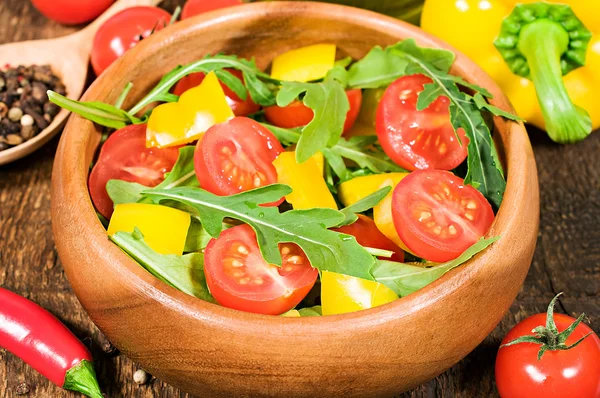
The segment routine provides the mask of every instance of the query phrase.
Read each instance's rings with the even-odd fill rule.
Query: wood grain
[[[500,339],[515,323],[529,315],[543,311],[555,292],[564,291],[565,295],[561,302],[561,310],[572,315],[585,311],[594,330],[600,331],[600,226],[598,212],[600,205],[600,135],[594,134],[584,142],[573,146],[557,146],[539,131],[530,129],[539,172],[542,207],[540,233],[533,263],[524,287],[504,320],[477,349],[461,362],[442,375],[408,393],[403,397],[497,397],[493,381],[493,367],[495,355]],[[76,334],[89,345],[96,360],[101,386],[107,397],[189,397],[156,379],[147,386],[136,386],[131,375],[137,368],[127,357],[105,355],[100,347],[105,341],[84,312],[72,292],[65,278],[53,244],[50,221],[50,177],[57,139],[53,139],[49,144],[31,156],[0,168],[0,285],[24,295],[41,304],[69,325]],[[55,37],[74,31],[44,19],[24,0],[2,0],[0,4],[0,43],[20,40]],[[16,386],[25,380],[32,386],[30,397],[76,397],[55,387],[10,354],[0,350],[0,397],[16,397]],[[166,8],[173,10],[174,4],[184,1],[169,1]]]

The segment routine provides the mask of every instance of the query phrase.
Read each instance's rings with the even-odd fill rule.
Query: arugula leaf
[[[407,65],[407,61],[378,46],[371,49],[364,58],[354,63],[348,70],[348,83],[350,87],[357,88],[378,88],[387,86],[399,77],[403,75]]]
[[[262,127],[263,126],[273,133],[277,139],[281,144],[285,146],[289,146],[297,143],[300,138],[301,134],[300,129],[296,128],[289,129],[276,126],[266,123],[261,123]]]
[[[185,244],[184,249],[184,253],[199,252],[205,249],[212,237],[204,228],[200,222],[194,217],[192,217]],[[227,223],[223,223],[223,230],[233,227],[235,225]]]
[[[451,122],[455,130],[463,127],[469,139],[467,164],[468,170],[464,182],[475,187],[497,208],[499,207],[506,187],[506,183],[492,138],[491,133],[480,112],[473,102],[469,100],[468,95],[460,91],[454,79],[444,72],[437,69],[432,65],[411,54],[404,53],[405,57],[411,62],[407,68],[407,73],[412,74],[421,73],[430,77],[433,82],[424,86],[424,90],[420,93],[417,102],[417,109],[425,109],[438,95],[444,95],[450,99],[451,103],[449,107]]]
[[[303,129],[296,148],[296,159],[298,163],[303,163],[317,152],[328,146],[334,145],[342,135],[346,114],[350,107],[343,85],[332,75],[327,75],[323,82],[315,83],[293,82],[283,82],[277,97],[277,105],[281,107],[287,106],[302,94],[304,94],[302,101],[309,108],[313,110],[314,115],[312,120]]]
[[[501,237],[494,237],[488,239],[482,238],[470,247],[457,258],[451,261],[430,267],[425,267],[395,262],[378,260],[372,269],[371,272],[376,281],[385,285],[391,289],[397,294],[402,297],[413,293],[438,279],[447,272],[455,268],[464,263],[483,250]]]
[[[340,210],[346,217],[343,222],[339,225],[340,227],[354,223],[358,218],[357,213],[361,213],[366,211],[372,208],[381,202],[386,195],[391,191],[392,187],[391,186],[387,186],[380,189],[358,201]]]
[[[49,100],[53,103],[98,124],[106,127],[118,129],[124,127],[129,124],[139,124],[144,121],[112,105],[100,102],[85,102],[73,100],[52,91],[48,89],[47,93]]]
[[[418,47],[414,39],[407,39],[390,46],[383,49],[378,46],[372,48],[366,56],[352,65],[349,69],[348,74],[348,78],[349,86],[355,88],[376,88],[385,87],[398,78],[406,74],[406,69],[408,62],[405,58],[399,55],[398,52],[408,52],[427,61],[439,69],[445,71],[449,70],[455,59],[455,55],[450,51],[439,49]]]
[[[302,308],[297,310],[299,313],[301,317],[316,316],[322,316],[322,311],[321,306],[317,305],[317,306]]]
[[[206,231],[213,237],[218,237],[223,228],[222,223],[225,218],[235,219],[250,225],[256,233],[258,244],[266,261],[280,266],[282,261],[278,247],[278,243],[289,242],[298,244],[303,250],[314,267],[320,269],[373,280],[369,270],[374,263],[374,258],[351,236],[327,230],[343,221],[345,217],[343,213],[332,209],[319,208],[303,210],[293,210],[281,213],[275,207],[259,207],[260,204],[273,202],[290,193],[292,188],[281,184],[275,184],[229,196],[218,196],[198,188],[186,187],[174,188],[167,190],[149,190],[143,194],[156,202],[167,200],[183,203],[197,212]]]
[[[475,93],[473,97],[468,96],[468,98],[472,99],[476,106],[480,110],[486,110],[496,116],[500,116],[510,120],[517,121],[523,121],[523,119],[516,115],[501,109],[488,103],[484,97],[481,93]]]
[[[353,62],[353,58],[349,56],[342,59],[335,61],[334,66],[335,67],[340,67],[345,69],[346,68]]]
[[[246,98],[246,89],[247,88],[253,100],[257,103],[264,106],[269,106],[275,104],[275,98],[268,86],[263,80],[270,81],[274,81],[269,76],[261,72],[256,66],[254,62],[243,59],[230,55],[216,54],[218,55],[208,55],[202,59],[183,66],[178,66],[165,75],[153,89],[141,100],[128,111],[131,115],[135,114],[151,103],[161,100],[168,99],[167,95],[172,87],[182,78],[192,73],[201,72],[207,73],[228,68],[232,68],[242,71],[243,75],[246,88],[236,82],[229,78],[225,77],[224,83],[242,99]],[[222,77],[225,75],[218,73]]]
[[[179,155],[177,160],[171,171],[166,174],[165,180],[153,188],[147,187],[138,183],[119,180],[109,180],[106,187],[109,196],[115,205],[125,203],[134,203],[142,201],[142,192],[154,189],[169,189],[180,186],[200,186],[195,174],[193,158],[194,159],[195,146],[185,146],[179,149]]]
[[[323,149],[323,153],[325,157],[332,166],[332,167],[342,182],[352,178],[342,166],[346,164],[340,159],[343,158],[354,161],[361,168],[370,170],[374,173],[395,172],[407,172],[404,169],[397,165],[382,151],[373,146],[377,141],[377,136],[355,136],[348,139],[340,138],[336,145],[330,148]],[[338,165],[337,168],[333,166],[332,162]]]
[[[179,256],[171,254],[167,255],[157,253],[153,250],[145,243],[143,235],[136,227],[133,233],[122,232],[118,232],[109,237],[111,241],[118,245],[121,249],[136,261],[149,272],[160,280],[181,291],[188,294],[209,302],[215,302],[208,290],[204,274],[204,261],[203,254],[199,253],[195,253]]]

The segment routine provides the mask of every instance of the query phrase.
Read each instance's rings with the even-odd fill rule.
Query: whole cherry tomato
[[[582,323],[584,313],[577,320],[566,315],[552,313],[558,294],[550,303],[547,313],[536,314],[520,322],[506,335],[498,352],[495,370],[497,388],[502,398],[561,398],[565,397],[592,398],[600,398],[600,339],[588,326]]]
[[[46,17],[63,24],[72,25],[81,24],[93,20],[105,11],[115,0],[31,0],[36,9]]]
[[[181,18],[183,20],[206,12],[228,7],[239,5],[243,4],[241,0],[188,0],[185,4],[182,11]]]
[[[95,74],[99,75],[128,50],[132,48],[140,41],[147,37],[154,32],[166,27],[171,19],[171,15],[167,12],[157,7],[143,6],[134,7],[128,8],[116,14],[105,22],[98,30],[94,39],[91,57],[91,61]]]

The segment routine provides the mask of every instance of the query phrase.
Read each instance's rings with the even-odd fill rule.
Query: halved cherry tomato
[[[32,0],[34,7],[41,13],[48,18],[63,24],[72,25],[81,24],[89,21],[97,17],[105,11],[115,0]]]
[[[307,107],[300,101],[295,101],[285,107],[271,106],[265,108],[265,118],[273,125],[284,128],[293,128],[307,125],[313,119],[314,115],[313,111]],[[360,110],[362,99],[362,91],[358,88],[345,91],[351,107],[347,113],[343,133],[347,133],[353,126]]]
[[[249,225],[241,225],[223,231],[218,239],[212,239],[206,247],[204,272],[209,290],[219,304],[231,308],[249,312],[274,315],[279,315],[295,307],[308,293],[313,286],[318,275],[317,269],[313,268],[303,251],[293,243],[280,244],[279,249],[282,256],[282,266],[278,267],[265,261],[258,246],[255,233]]]
[[[109,19],[99,28],[94,39],[91,55],[91,61],[95,74],[98,76],[106,69],[117,59],[143,39],[148,37],[152,33],[166,27],[171,18],[170,14],[164,10],[157,7],[143,6],[138,6],[125,9]]]
[[[368,247],[386,250],[394,252],[394,255],[390,258],[382,258],[380,259],[403,262],[404,258],[404,251],[389,239],[381,232],[379,230],[371,218],[359,213],[357,222],[338,228],[333,228],[334,231],[354,236],[359,244],[363,246]]]
[[[99,158],[92,171],[89,178],[89,188],[92,200],[98,212],[109,219],[113,212],[113,203],[106,191],[106,185],[109,180],[116,179],[132,182],[136,182],[149,187],[155,186],[164,180],[164,174],[172,169],[178,157],[179,152],[178,148],[146,148],[146,124],[127,126],[111,134],[100,150]]]
[[[427,260],[437,262],[445,262],[457,257],[486,233],[493,221],[494,214],[489,203],[478,190],[469,185],[465,185],[462,179],[447,171],[435,170],[413,172],[399,182],[393,192],[392,209],[394,224],[400,238],[410,251]]]
[[[423,75],[412,75],[399,78],[387,88],[378,106],[376,120],[376,129],[379,140],[386,154],[396,163],[407,170],[428,169],[435,169],[450,170],[461,164],[466,158],[468,139],[463,129],[458,129],[460,144],[450,121],[449,110],[450,100],[444,96],[439,97],[431,103],[429,107],[421,111],[416,111],[416,106],[418,95],[424,88],[425,84],[431,83],[431,79]]]
[[[248,92],[246,100],[243,100],[223,83],[220,83],[226,96],[226,100],[233,112],[237,116],[245,116],[257,112],[260,108],[260,106],[253,102]],[[173,89],[173,93],[179,96],[186,91],[201,84],[206,75],[202,72],[198,72],[189,75],[180,80]],[[243,81],[243,75],[241,71],[234,69],[227,69],[227,71],[239,79]]]
[[[236,117],[228,121],[212,126],[199,141],[196,147],[194,163],[196,174],[202,188],[217,195],[230,195],[267,185],[277,183],[277,172],[272,162],[283,150],[282,146],[273,134],[267,129],[254,120],[243,117]],[[282,200],[269,205],[278,205]]]
[[[186,19],[206,12],[228,7],[239,5],[243,4],[241,0],[187,0],[182,10],[181,19]]]

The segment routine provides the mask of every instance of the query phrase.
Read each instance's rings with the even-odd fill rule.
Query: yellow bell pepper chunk
[[[153,110],[148,120],[147,135],[147,147],[163,147],[176,146],[192,142],[200,138],[211,126],[228,120],[235,117],[227,102],[224,92],[214,72],[210,72],[199,86],[192,88],[183,93],[177,102],[159,105]]]
[[[136,203],[116,204],[115,209],[110,221],[107,233],[110,236],[119,231],[129,232],[133,232],[136,227],[142,232],[145,241],[152,249],[161,254],[171,254],[182,255],[187,235],[191,220],[189,214],[180,210],[160,205]]]
[[[340,200],[345,206],[349,206],[380,189],[383,183],[390,179],[393,187],[409,173],[394,172],[394,173],[377,174],[354,178],[354,179],[341,183],[338,187],[338,195]]]
[[[322,159],[319,162],[319,154],[315,155],[305,162],[301,164],[296,162],[295,151],[281,153],[273,162],[277,171],[279,183],[288,185],[294,190],[290,194],[286,196],[286,200],[291,203],[294,209],[327,208],[337,209],[337,205],[323,178]]]
[[[399,298],[397,294],[383,284],[376,282],[350,276],[327,271],[323,271],[321,277],[321,302],[323,315],[330,315],[347,313],[375,307],[394,301]]]
[[[301,316],[298,310],[293,309],[281,314],[281,316],[286,317],[301,317]]]
[[[336,46],[332,44],[317,44],[292,50],[278,56],[273,60],[271,70],[271,77],[279,80],[288,81],[307,82],[323,78],[329,70],[333,68],[335,62]]]

